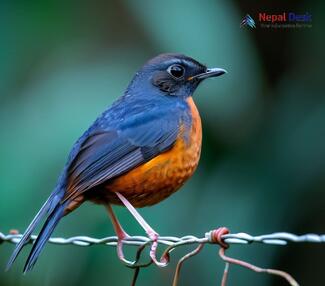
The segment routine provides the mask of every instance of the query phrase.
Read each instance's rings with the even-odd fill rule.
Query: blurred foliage
[[[23,231],[52,189],[73,143],[102,110],[122,93],[134,73],[147,59],[161,52],[180,52],[191,56],[209,65],[228,69],[227,76],[206,82],[196,91],[195,98],[203,118],[204,142],[201,163],[194,177],[177,193],[157,206],[139,210],[156,230],[163,235],[199,235],[220,225],[228,226],[234,232],[242,231],[258,234],[284,230],[299,233],[314,232],[325,233],[324,219],[325,153],[325,99],[323,86],[325,7],[322,1],[279,2],[269,1],[120,1],[65,1],[2,1],[0,5],[0,159],[0,231],[6,232],[13,228]],[[0,285],[129,285],[133,272],[119,263],[114,248],[99,246],[87,248],[47,245],[33,272],[25,276],[21,275],[26,249],[10,272],[4,274],[2,270],[14,246],[3,243],[0,249]],[[322,265],[325,255],[325,246],[290,245],[284,248],[269,246],[232,247],[229,253],[257,264],[287,270],[304,285],[319,285],[323,280]],[[61,221],[54,236],[87,235],[97,237],[112,235],[113,230],[103,207],[86,204]],[[308,12],[313,15],[313,27],[309,29],[277,30],[260,29],[252,30],[238,28],[244,14],[265,11],[285,11]],[[181,276],[181,285],[209,285],[219,283],[223,266],[217,257],[216,248],[207,247],[203,253],[187,262]],[[230,271],[229,285],[279,285],[279,279],[253,273],[234,267]],[[173,269],[174,264],[164,269],[150,268],[140,272],[139,285],[170,285]],[[130,234],[144,233],[125,209],[117,207],[117,214]],[[174,261],[183,253],[179,249],[174,255]]]

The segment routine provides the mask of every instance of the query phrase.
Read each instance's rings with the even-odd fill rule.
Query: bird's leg
[[[126,232],[125,232],[114,213],[112,208],[110,204],[108,204],[105,206],[111,219],[115,233],[116,233],[118,238],[117,247],[117,252],[119,259],[126,263],[127,264],[129,264],[127,260],[125,258],[123,251],[123,240],[130,237],[129,236]]]
[[[138,263],[141,253],[145,247],[147,243],[144,244],[140,246],[136,254],[136,258],[135,261],[131,261],[126,259],[123,251],[123,240],[131,237],[126,233],[122,227],[113,211],[111,204],[107,204],[106,207],[107,210],[111,219],[115,232],[116,233],[118,238],[117,245],[117,253],[120,260],[127,266],[131,268],[135,268],[136,272],[133,281],[137,281],[136,280],[140,267],[145,267],[149,266],[152,262],[151,260],[149,263],[141,264]]]
[[[121,201],[134,217],[145,231],[150,239],[152,240],[152,243],[150,251],[150,256],[153,262],[157,265],[161,267],[163,267],[167,265],[167,260],[166,262],[163,258],[163,261],[158,261],[156,255],[156,253],[158,245],[158,233],[152,229],[152,228],[144,219],[138,212],[124,196],[118,192],[116,192],[116,194]]]

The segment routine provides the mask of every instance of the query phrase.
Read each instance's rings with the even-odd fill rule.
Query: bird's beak
[[[212,77],[217,77],[226,73],[227,73],[227,71],[223,69],[219,68],[208,68],[204,73],[198,74],[194,76],[188,78],[188,80],[198,79],[201,80]]]

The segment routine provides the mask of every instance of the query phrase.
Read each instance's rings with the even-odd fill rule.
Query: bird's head
[[[160,54],[147,62],[137,73],[129,88],[134,89],[136,84],[156,91],[161,94],[186,98],[192,95],[196,88],[204,79],[212,77],[217,77],[227,72],[223,69],[219,68],[209,68],[190,57],[180,54]]]

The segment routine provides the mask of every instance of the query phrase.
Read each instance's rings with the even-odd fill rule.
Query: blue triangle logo
[[[256,25],[254,20],[248,13],[243,19],[240,24],[240,27],[247,26],[251,28],[256,28]]]

